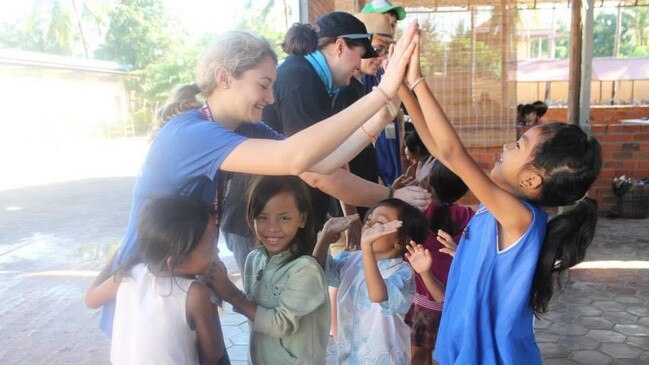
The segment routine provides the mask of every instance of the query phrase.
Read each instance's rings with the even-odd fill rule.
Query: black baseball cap
[[[318,38],[326,37],[343,38],[353,40],[360,40],[365,49],[365,53],[361,58],[373,58],[378,56],[371,44],[372,34],[368,32],[364,24],[358,19],[349,13],[341,12],[331,12],[317,19],[316,22]]]

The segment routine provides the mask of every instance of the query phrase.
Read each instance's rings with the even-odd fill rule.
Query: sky
[[[187,31],[194,34],[217,33],[234,29],[238,21],[245,13],[244,5],[245,1],[241,0],[163,0],[169,16],[178,19]],[[0,23],[13,23],[18,19],[25,18],[36,0],[24,0],[20,1],[6,0],[0,0]],[[270,24],[276,24],[283,29],[283,0],[275,0],[276,5],[272,15],[277,19],[281,17],[282,21],[271,21]],[[297,12],[299,0],[286,0],[287,5],[294,10],[292,18],[288,20],[290,24],[299,20]],[[75,0],[78,6],[86,0]],[[110,5],[115,2],[111,0],[103,0]],[[253,4],[259,6],[260,1],[253,0]],[[91,0],[98,3],[102,0]]]

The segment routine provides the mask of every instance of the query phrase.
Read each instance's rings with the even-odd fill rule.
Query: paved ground
[[[560,293],[553,298],[549,312],[536,321],[536,334],[545,364],[586,364],[590,365],[607,364],[649,364],[649,220],[611,220],[601,219],[595,240],[587,256],[586,262],[569,273],[569,279]],[[247,347],[248,329],[245,318],[228,310],[223,319],[224,334],[229,342],[231,359],[244,359]],[[335,349],[329,344],[327,364],[335,364]]]
[[[130,205],[130,194],[144,148],[142,140],[136,143],[118,141],[111,146],[104,145],[84,151],[81,159],[78,151],[66,148],[66,157],[79,168],[57,165],[66,159],[51,153],[44,159],[49,165],[43,170],[52,173],[21,175],[15,171],[9,171],[11,179],[0,182],[0,317],[0,364],[108,364],[109,342],[96,327],[98,312],[84,308],[82,298],[86,288],[120,240],[125,226]],[[550,312],[537,321],[537,336],[546,364],[649,364],[649,220],[602,220],[586,264],[570,272],[570,281],[552,303]],[[222,318],[223,330],[233,364],[245,364],[248,340],[248,328],[245,319],[226,308]],[[233,259],[223,247],[221,252],[235,279]],[[5,161],[0,161],[3,173],[7,172]]]

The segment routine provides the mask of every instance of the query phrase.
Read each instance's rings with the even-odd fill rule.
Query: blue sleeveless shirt
[[[482,205],[466,228],[451,266],[445,294],[445,299],[434,356],[441,365],[456,364],[521,364],[532,365],[541,364],[541,355],[535,340],[533,329],[533,309],[529,303],[531,287],[540,251],[544,240],[547,222],[547,213],[527,202],[523,202],[533,214],[533,220],[524,235],[510,247],[500,252],[498,246],[498,224],[494,216]]]

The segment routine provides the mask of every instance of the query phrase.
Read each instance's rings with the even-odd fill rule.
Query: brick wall
[[[614,177],[623,175],[636,178],[649,178],[649,125],[640,126],[636,125],[604,124],[592,124],[591,129],[593,135],[600,142],[602,149],[603,166],[599,177],[589,191],[589,195],[598,201],[600,205],[600,211],[616,210],[616,198],[612,192],[611,184]],[[468,148],[469,153],[483,169],[491,170],[503,147],[488,147],[486,148]],[[474,205],[478,203],[473,195],[469,194],[459,202],[468,205]]]
[[[613,106],[609,107],[591,107],[590,112],[590,124],[618,124],[620,119],[636,119],[644,117],[649,117],[649,106]],[[551,107],[544,117],[544,120],[551,121],[557,121],[566,122],[567,118],[567,108],[557,108]]]
[[[611,210],[615,208],[616,200],[611,188],[612,179],[616,176],[626,175],[627,177],[642,178],[649,178],[649,125],[640,126],[636,125],[604,124],[593,124],[591,130],[602,146],[603,162],[602,170],[599,178],[595,183],[589,194],[600,202],[600,210]]]

